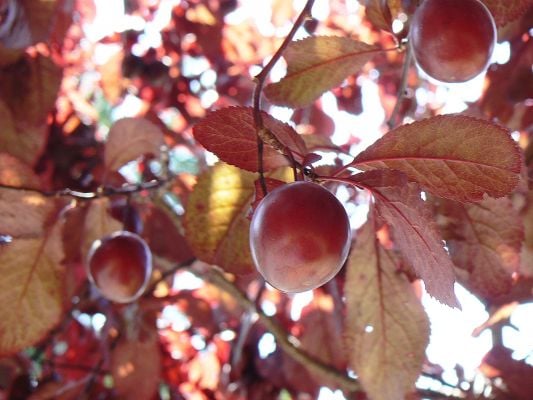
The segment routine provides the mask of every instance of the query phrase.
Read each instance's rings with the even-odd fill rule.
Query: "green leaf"
[[[274,104],[297,108],[306,106],[310,104],[325,92],[341,84],[343,80],[351,74],[357,73],[372,57],[380,48],[345,37],[338,37],[320,36],[318,37],[310,37],[290,44],[284,54],[288,67],[287,74],[280,82],[268,85],[264,91],[268,99]]]

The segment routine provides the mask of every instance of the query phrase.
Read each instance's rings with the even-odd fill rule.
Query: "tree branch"
[[[115,187],[104,187],[97,191],[93,192],[85,192],[74,190],[68,188],[52,191],[47,191],[35,188],[36,187],[16,186],[8,185],[4,184],[0,184],[0,189],[15,190],[27,191],[37,193],[47,197],[71,197],[80,200],[92,200],[97,198],[108,197],[114,195],[126,195],[140,192],[146,190],[153,190],[161,187],[169,181],[166,180],[153,180],[148,182],[144,182],[140,184],[128,184],[117,188]]]
[[[345,391],[352,392],[361,390],[360,384],[355,380],[307,353],[299,347],[295,338],[287,335],[285,331],[276,320],[268,316],[261,310],[257,308],[254,302],[249,299],[231,282],[227,280],[221,272],[209,267],[192,269],[191,272],[199,277],[208,281],[233,296],[243,308],[249,312],[253,312],[257,314],[260,321],[273,335],[276,339],[277,344],[291,357],[296,361],[303,365],[311,371],[320,375],[329,381],[333,382]]]

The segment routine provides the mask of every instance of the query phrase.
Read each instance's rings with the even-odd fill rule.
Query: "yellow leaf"
[[[229,272],[241,274],[249,273],[254,269],[249,247],[249,219],[247,218],[254,195],[254,182],[258,178],[258,174],[248,172],[223,163],[218,163],[212,169],[200,176],[198,182],[189,198],[186,206],[184,223],[186,232],[186,237],[195,255],[203,261],[217,265]],[[278,179],[288,180],[289,172],[280,172]]]

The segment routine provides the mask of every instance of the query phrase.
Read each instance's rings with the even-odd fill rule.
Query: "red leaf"
[[[68,345],[64,352],[56,350],[51,346],[48,348],[47,357],[54,360],[56,364],[65,366],[76,365],[86,367],[86,369],[78,369],[59,366],[55,365],[56,371],[60,374],[62,378],[68,381],[77,381],[88,375],[88,371],[97,364],[101,357],[100,351],[102,350],[101,338],[96,335],[94,330],[83,325],[75,319],[72,319],[56,337],[57,343],[62,343]]]
[[[268,85],[264,91],[267,98],[275,104],[291,107],[304,107],[310,104],[318,98],[325,92],[341,84],[344,79],[351,74],[358,72],[373,56],[380,48],[346,37],[317,36],[319,37],[310,37],[290,43],[284,54],[288,66],[287,75],[279,82]]]
[[[142,400],[151,399],[156,393],[158,389],[161,373],[161,355],[156,335],[148,337],[145,341],[135,340],[124,340],[117,345],[113,350],[111,361],[111,372],[114,379],[115,389],[118,395],[122,398],[126,398],[130,400]]]
[[[302,332],[299,338],[303,349],[320,360],[339,369],[345,368],[347,359],[343,349],[342,342],[338,340],[342,333],[342,317],[336,312],[333,297],[319,291],[314,294],[312,302],[302,309],[302,314],[300,320],[301,327]]]
[[[56,206],[55,202],[39,194],[32,192],[20,190],[0,189],[0,219],[1,223],[0,230],[0,234],[6,234],[15,237],[37,237],[43,234],[48,217],[54,212]]]
[[[160,256],[175,263],[180,263],[192,258],[193,254],[180,230],[180,227],[176,225],[169,214],[171,211],[167,211],[157,207],[153,206],[148,208],[148,214],[146,218],[142,235],[145,239],[154,255]],[[165,233],[163,236],[161,232]]]
[[[63,311],[63,278],[64,272],[61,263],[63,256],[60,226],[56,226],[42,235],[17,238],[0,249],[0,289],[4,303],[0,310],[0,355],[18,351],[39,341],[61,319]]]
[[[376,27],[383,30],[387,31],[392,32],[392,17],[391,12],[388,6],[386,1],[380,0],[364,0],[365,10],[366,16],[372,23]]]
[[[493,197],[501,197],[507,194],[517,185],[521,164],[521,154],[517,145],[511,138],[507,129],[486,121],[459,115],[447,115],[430,118],[394,129],[361,153],[354,159],[351,165],[364,170],[382,168],[396,169],[405,173],[411,181],[419,182],[422,188],[439,196],[459,201],[477,201],[482,199],[485,193]]]
[[[37,176],[29,166],[18,159],[6,153],[0,153],[0,184],[12,186],[23,186],[29,188],[37,188],[41,185]]]
[[[104,160],[107,168],[115,171],[128,162],[132,161],[145,154],[150,154],[158,157],[160,153],[162,145],[164,144],[162,131],[155,125],[146,119],[140,118],[124,118],[114,123],[110,130],[105,146]]]
[[[251,108],[241,107],[229,107],[210,113],[200,122],[194,126],[193,131],[194,137],[208,150],[212,152],[225,162],[243,169],[254,172],[258,171],[257,136]],[[270,130],[281,143],[294,153],[295,159],[300,159],[307,152],[304,142],[292,127],[275,119],[266,113],[262,113],[265,127]],[[263,155],[264,169],[269,170],[289,164],[287,158],[266,144]]]
[[[412,266],[417,275],[423,280],[428,293],[443,303],[453,307],[460,307],[454,292],[455,277],[453,264],[444,249],[442,240],[437,231],[428,204],[423,201],[420,196],[420,190],[416,184],[406,182],[405,174],[395,171],[371,171],[353,176],[351,179],[371,191],[375,199],[376,211],[390,227],[394,241],[406,259]]]
[[[372,399],[383,400],[406,398],[405,395],[413,391],[415,382],[421,371],[425,356],[425,350],[429,340],[429,322],[422,306],[405,276],[397,273],[398,261],[396,256],[382,247],[376,237],[373,224],[367,223],[358,231],[356,244],[352,250],[347,266],[347,273],[345,286],[347,315],[346,320],[346,334],[349,357],[349,365],[357,374],[364,388]]]
[[[251,205],[251,208],[249,216],[251,216],[261,201],[264,197],[264,195],[261,184],[259,179],[254,182],[255,188],[255,194],[254,199]],[[265,184],[268,193],[277,188],[287,183],[280,180],[269,178],[264,178]]]
[[[511,355],[512,351],[502,346],[497,346],[492,349],[484,358],[480,368],[482,372],[490,378],[500,377],[503,381],[505,385],[503,391],[509,395],[511,399],[520,400],[530,400],[533,396],[533,367],[524,361],[514,360]]]
[[[464,205],[449,201],[439,202],[439,210],[443,215],[446,224],[443,228],[450,254],[456,266],[469,272],[467,283],[475,292],[487,298],[492,298],[507,293],[511,288],[513,281],[513,273],[517,273],[520,263],[520,252],[524,235],[523,224],[511,201],[507,198],[496,199],[488,198],[478,203]]]
[[[482,0],[489,9],[495,20],[497,26],[502,26],[516,19],[524,13],[528,8],[531,4],[531,0]]]
[[[35,57],[25,56],[15,63],[0,69],[0,119],[2,123],[2,135],[0,135],[0,151],[8,153],[18,158],[29,165],[33,165],[41,154],[46,142],[47,134],[46,118],[54,105],[61,80],[61,70],[49,59],[42,56]]]

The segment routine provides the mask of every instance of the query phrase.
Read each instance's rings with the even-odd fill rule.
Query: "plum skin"
[[[331,279],[339,272],[347,257],[351,242],[351,232],[349,220],[343,205],[332,193],[320,185],[309,182],[294,182],[275,189],[262,199],[253,215],[250,227],[250,247],[253,261],[257,269],[269,284],[282,291],[292,293],[300,292],[317,288]]]
[[[414,13],[410,28],[409,41],[417,64],[426,74],[439,81],[453,83],[465,82],[477,76],[487,68],[496,42],[496,28],[493,17],[485,5],[478,0],[425,0]]]
[[[89,279],[102,295],[109,300],[119,303],[128,303],[134,301],[144,292],[152,272],[152,258],[150,249],[144,240],[136,234],[126,231],[117,231],[93,243],[88,253],[86,266]]]

